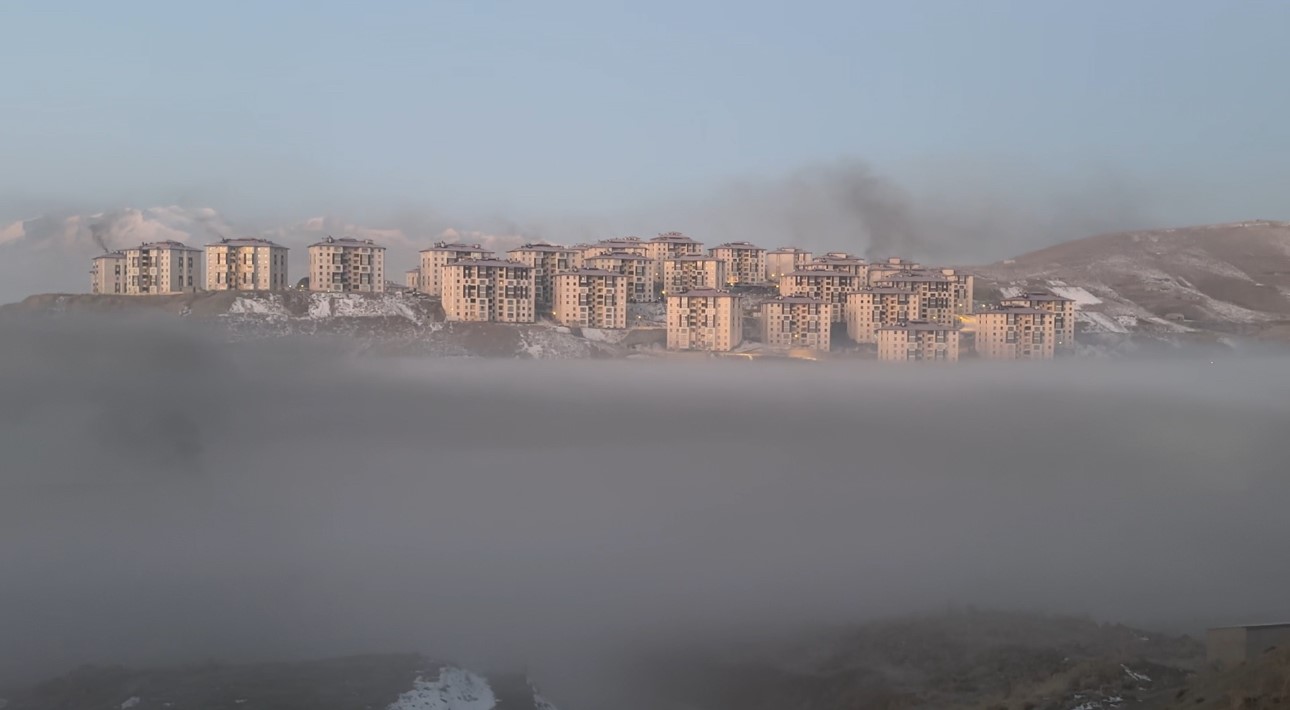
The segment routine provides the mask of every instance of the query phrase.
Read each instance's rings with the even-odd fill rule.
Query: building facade
[[[918,296],[918,319],[947,325],[957,323],[956,288],[953,280],[938,271],[923,270],[896,272],[877,282],[874,287],[914,291]]]
[[[645,255],[624,251],[612,251],[583,258],[585,268],[599,269],[616,272],[628,277],[628,293],[629,301],[635,303],[645,303],[657,301],[657,293],[653,277],[652,260]]]
[[[1230,627],[1212,628],[1207,630],[1206,640],[1207,662],[1228,666],[1236,665],[1260,658],[1270,648],[1290,648],[1290,623],[1278,623]]]
[[[201,282],[201,250],[173,241],[160,241],[141,245],[124,251],[126,259],[126,293],[130,295],[157,295],[196,292]]]
[[[846,317],[848,337],[858,343],[877,343],[877,329],[882,326],[895,325],[919,319],[919,301],[917,292],[909,289],[891,288],[865,288],[846,295]]]
[[[450,321],[479,321],[513,323],[532,323],[536,320],[533,274],[531,266],[518,261],[491,259],[469,259],[447,263],[441,269],[441,297],[446,319]]]
[[[440,296],[442,279],[441,270],[446,264],[461,260],[479,260],[493,258],[494,253],[478,244],[466,244],[440,241],[433,244],[430,248],[420,251],[420,263],[419,290],[429,295]]]
[[[663,273],[662,296],[676,294],[691,290],[702,289],[720,289],[725,283],[725,263],[714,257],[698,255],[685,256],[665,259],[663,263]]]
[[[877,333],[878,355],[880,361],[937,361],[956,362],[959,356],[959,326],[921,321],[913,321],[903,324],[879,327]]]
[[[749,286],[766,284],[767,278],[766,250],[747,242],[730,242],[713,247],[710,251],[710,255],[725,263],[725,274],[726,284],[730,286]]]
[[[312,244],[308,248],[310,266],[309,271],[310,290],[317,292],[385,292],[384,254],[386,249],[370,240],[363,240],[351,238],[335,238],[330,236],[322,241]]]
[[[656,290],[667,291],[664,285],[665,275],[665,262],[669,259],[673,259],[694,256],[701,256],[703,252],[703,244],[679,232],[668,232],[660,234],[646,242],[646,254],[653,261],[653,273],[656,278]]]
[[[628,292],[628,277],[613,271],[586,268],[559,273],[554,276],[554,301],[553,314],[555,321],[565,326],[591,328],[622,329],[627,328]]]
[[[404,284],[406,288],[411,290],[420,291],[421,287],[420,277],[421,271],[420,267],[406,270]]]
[[[778,284],[782,277],[788,274],[801,269],[812,260],[812,253],[808,251],[794,247],[781,247],[766,254],[767,265],[767,280],[773,284]]]
[[[243,239],[224,239],[219,242],[206,245],[205,251],[206,269],[206,289],[211,291],[234,290],[285,290],[288,286],[288,249],[271,241],[260,239],[247,238]]]
[[[898,257],[892,257],[870,264],[868,268],[870,285],[874,285],[887,279],[894,274],[922,269],[921,264]]]
[[[1004,306],[1019,306],[1054,312],[1055,352],[1069,352],[1074,350],[1075,342],[1075,302],[1071,299],[1060,296],[1048,291],[1028,291],[1014,297],[1002,299],[1000,303]]]
[[[667,348],[674,350],[731,351],[742,342],[742,313],[739,297],[726,291],[705,289],[667,296]]]
[[[92,262],[91,277],[91,294],[118,294],[123,295],[127,293],[126,285],[127,281],[126,255],[120,251],[102,254],[95,257]]]
[[[762,342],[769,347],[792,349],[801,348],[827,351],[831,348],[832,304],[823,300],[801,297],[780,297],[762,304]]]
[[[1053,358],[1055,350],[1055,314],[1050,311],[1021,306],[1002,306],[996,309],[977,312],[975,316],[975,351],[980,358],[995,360],[1045,360]]]
[[[533,270],[535,302],[538,312],[544,314],[552,311],[554,304],[555,275],[573,269],[580,260],[576,251],[563,246],[541,243],[539,244],[526,244],[509,251],[510,258],[530,266]]]
[[[831,316],[834,322],[843,322],[845,316],[846,296],[857,288],[858,282],[856,276],[848,272],[824,267],[800,270],[787,274],[779,282],[779,292],[781,296],[797,296],[826,301],[832,305]]]
[[[868,283],[869,264],[865,259],[851,255],[845,252],[828,252],[808,262],[803,268],[807,270],[825,268],[841,271],[852,274],[857,279],[856,284],[858,288]]]

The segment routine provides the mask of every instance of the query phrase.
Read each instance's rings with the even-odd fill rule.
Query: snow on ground
[[[1151,682],[1151,678],[1144,674],[1136,672],[1131,669],[1126,665],[1122,664],[1121,667],[1130,678],[1135,681],[1149,683]]]
[[[1070,299],[1075,302],[1076,306],[1080,308],[1092,305],[1101,304],[1102,300],[1082,287],[1076,286],[1068,286],[1064,282],[1056,281],[1050,281],[1049,289],[1055,294],[1062,297]]]
[[[626,335],[628,331],[622,330],[610,330],[594,328],[581,328],[582,337],[588,340],[604,343],[615,344],[621,341]]]
[[[136,706],[141,702],[141,698],[137,696],[134,696],[121,703],[119,707],[123,710],[128,710]]]
[[[485,678],[465,670],[453,667],[440,668],[438,679],[432,683],[419,678],[415,681],[413,689],[402,694],[395,702],[388,706],[386,710],[492,710],[498,703],[491,687]]]
[[[539,694],[534,693],[533,702],[536,710],[558,710],[555,706]]]
[[[1090,311],[1076,310],[1076,322],[1081,322],[1088,326],[1088,329],[1096,332],[1125,333],[1129,332],[1128,328],[1121,324],[1118,319],[1110,317],[1106,314],[1097,312]]]
[[[228,313],[232,315],[254,315],[275,318],[285,318],[290,316],[289,312],[284,307],[279,297],[275,295],[257,297],[239,297],[230,305]]]

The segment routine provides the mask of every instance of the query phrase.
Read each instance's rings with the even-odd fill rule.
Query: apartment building
[[[369,240],[329,237],[308,246],[310,267],[309,272],[310,291],[318,292],[383,292],[385,288],[384,260],[385,248]]]
[[[876,287],[861,289],[846,295],[846,319],[848,336],[857,343],[877,343],[877,329],[883,326],[896,325],[919,319],[919,297],[916,290],[909,289]]]
[[[126,293],[130,295],[152,295],[194,292],[199,289],[202,251],[175,241],[160,241],[142,244],[138,247],[125,250],[126,264]]]
[[[583,246],[582,251],[583,259],[616,252],[624,252],[646,257],[652,259],[650,246],[638,237],[630,236],[605,239],[591,245]]]
[[[226,239],[205,246],[206,272],[206,289],[212,291],[237,290],[285,290],[288,286],[288,249],[268,240],[252,238]]]
[[[628,277],[628,302],[639,303],[655,302],[657,298],[652,266],[653,262],[647,255],[625,251],[613,251],[592,255],[583,258],[584,268],[598,269],[616,272]]]
[[[432,247],[420,251],[420,265],[419,290],[429,295],[440,296],[442,280],[441,270],[446,264],[462,260],[475,260],[490,259],[494,257],[494,253],[478,244],[451,243],[443,241],[433,243]]]
[[[778,348],[805,348],[827,351],[831,348],[832,304],[824,300],[791,296],[778,298],[764,303],[762,309],[762,338],[765,345]]]
[[[767,282],[766,250],[762,248],[745,241],[722,244],[712,248],[709,254],[725,263],[726,284],[732,286],[738,285],[745,286],[761,285]]]
[[[882,326],[877,329],[878,354],[881,361],[957,361],[959,356],[959,326],[923,321],[912,321],[904,324]]]
[[[731,351],[742,342],[742,311],[739,297],[727,291],[711,289],[701,289],[667,296],[667,348],[673,350]]]
[[[621,329],[627,328],[628,292],[628,277],[614,271],[584,268],[560,273],[553,276],[554,290],[554,301],[553,314],[555,321],[565,326],[590,328]]]
[[[975,313],[975,351],[980,358],[995,360],[1045,360],[1054,358],[1056,336],[1055,329],[1056,315],[1053,311],[1013,305]]]
[[[420,267],[416,267],[405,272],[405,280],[404,284],[407,289],[419,291],[421,290],[421,281],[420,277],[421,271]]]
[[[444,264],[441,268],[441,297],[446,319],[452,321],[481,321],[515,323],[530,323],[536,320],[533,272],[532,267],[519,261],[494,259],[465,259]]]
[[[549,313],[554,308],[554,278],[557,274],[576,268],[574,264],[579,261],[577,252],[568,247],[543,243],[532,243],[508,251],[510,258],[530,266],[533,271],[535,304],[539,313]]]
[[[668,232],[660,234],[646,242],[647,255],[655,262],[658,273],[662,273],[663,264],[665,260],[691,256],[699,256],[703,254],[703,244],[679,232]]]
[[[797,296],[826,301],[832,305],[831,317],[834,322],[843,322],[845,318],[846,296],[857,288],[860,283],[855,275],[849,272],[821,266],[792,272],[782,277],[779,283],[779,292],[781,296]]]
[[[782,277],[788,274],[801,269],[812,260],[812,253],[808,251],[794,247],[781,247],[766,254],[767,270],[767,280],[773,284],[778,284]]]
[[[916,292],[918,296],[918,313],[915,319],[949,325],[958,321],[956,308],[955,289],[953,280],[938,271],[922,269],[913,271],[902,271],[891,274],[882,280],[875,283],[876,288],[891,288]]]
[[[915,271],[923,268],[921,264],[898,257],[892,257],[870,264],[868,268],[869,276],[869,284],[873,285],[886,280],[893,275],[903,272]]]
[[[91,294],[127,294],[126,255],[122,252],[118,251],[98,255],[92,260],[91,277]]]
[[[665,259],[663,263],[663,273],[662,296],[676,294],[691,290],[702,289],[720,289],[726,282],[726,263],[714,257],[699,255],[691,255]]]
[[[1055,349],[1058,353],[1073,351],[1075,344],[1075,301],[1055,294],[1049,291],[1026,291],[1017,296],[1000,300],[1002,306],[1019,306],[1054,312]]]
[[[803,268],[808,270],[824,268],[842,271],[854,275],[857,279],[856,286],[860,287],[868,283],[868,276],[869,264],[865,259],[842,252],[829,252],[808,262]]]

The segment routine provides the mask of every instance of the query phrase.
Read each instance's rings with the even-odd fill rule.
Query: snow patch
[[[1151,678],[1144,674],[1136,672],[1131,669],[1126,665],[1122,664],[1121,667],[1130,678],[1136,681],[1140,682],[1151,683]]]
[[[232,315],[254,315],[272,318],[286,318],[290,315],[277,296],[271,295],[266,297],[239,297],[229,306],[228,313]]]
[[[497,704],[496,698],[487,680],[480,676],[456,667],[445,667],[440,669],[438,679],[432,683],[417,677],[413,689],[402,694],[387,710],[492,710]]]
[[[1118,319],[1109,316],[1103,313],[1098,312],[1077,310],[1076,313],[1076,321],[1083,323],[1092,331],[1125,334],[1129,332],[1128,328],[1121,324]]]
[[[140,704],[141,698],[137,696],[134,696],[121,703],[119,707],[123,710],[127,710],[136,706]]]
[[[1079,307],[1101,304],[1102,300],[1082,287],[1065,285],[1060,282],[1050,282],[1049,290],[1059,296],[1070,299]]]

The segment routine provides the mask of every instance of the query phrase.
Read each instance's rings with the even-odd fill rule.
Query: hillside
[[[109,316],[184,320],[212,330],[231,340],[327,336],[364,352],[396,356],[518,357],[531,359],[617,357],[627,355],[626,343],[645,345],[660,339],[656,328],[645,328],[625,333],[590,331],[583,333],[545,323],[519,325],[492,323],[445,322],[439,299],[406,291],[377,294],[330,294],[291,291],[278,293],[216,292],[145,297],[77,294],[41,294],[0,308],[0,319],[33,316]]]
[[[310,662],[233,665],[214,663],[182,668],[146,670],[94,667],[81,668],[63,676],[12,693],[0,703],[5,710],[165,710],[219,710],[487,710],[503,704],[508,710],[555,710],[523,676],[484,676],[452,666],[435,663],[417,654],[354,657]]]
[[[975,269],[979,276],[978,300],[988,301],[1022,288],[1046,287],[1075,299],[1080,304],[1082,333],[1181,335],[1234,335],[1279,340],[1290,339],[1290,222],[1255,221],[1229,224],[1109,234],[1075,240]]]

